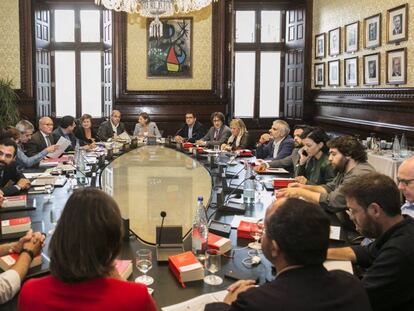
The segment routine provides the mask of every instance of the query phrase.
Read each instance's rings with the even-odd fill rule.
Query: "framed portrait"
[[[148,20],[147,25],[147,77],[152,78],[192,78],[192,41],[193,19],[190,17],[181,18],[164,18],[159,20],[163,23],[162,37],[150,36],[150,20]]]
[[[345,25],[345,52],[350,53],[358,51],[359,47],[359,21],[355,22],[347,25]]]
[[[358,84],[358,57],[353,57],[344,60],[344,79],[345,83],[343,83],[347,86],[357,86]]]
[[[381,13],[368,17],[364,19],[364,47],[368,49],[374,48],[380,46],[381,44]]]
[[[407,61],[406,48],[399,49],[391,50],[386,52],[386,84],[406,84],[407,76],[406,72],[407,68]]]
[[[363,83],[366,85],[379,85],[380,83],[380,53],[373,53],[375,54],[364,55],[363,60],[363,73],[364,79]]]
[[[315,59],[324,58],[325,56],[325,33],[323,33],[315,36]]]
[[[408,4],[404,4],[394,8],[387,11],[387,43],[394,43],[403,41],[407,40],[408,36]]]
[[[340,84],[340,60],[336,60],[332,61],[329,61],[328,64],[328,85],[331,86],[339,86]]]
[[[341,28],[339,27],[329,31],[329,55],[332,56],[338,55],[340,54],[341,40]]]
[[[315,87],[321,87],[325,85],[325,63],[317,63],[315,64],[314,65],[314,76],[315,74],[314,83]]]

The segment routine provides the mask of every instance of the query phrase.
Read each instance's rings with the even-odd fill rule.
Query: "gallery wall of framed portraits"
[[[341,1],[314,0],[313,33],[312,89],[349,88],[377,88],[414,87],[414,4],[409,1],[383,0],[367,0],[363,4],[359,1],[353,0],[347,1],[346,5]]]

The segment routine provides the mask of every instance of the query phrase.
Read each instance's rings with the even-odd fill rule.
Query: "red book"
[[[122,279],[127,280],[132,273],[133,270],[132,265],[132,261],[130,260],[122,260],[116,259],[114,263],[115,265],[115,267]]]
[[[21,254],[14,253],[13,253],[0,257],[0,268],[4,271],[6,271],[12,267],[17,261],[20,255]],[[40,265],[42,262],[42,257],[40,253],[39,255],[35,257],[32,261],[30,265],[30,268],[33,267]]]
[[[188,149],[194,146],[194,144],[189,142],[184,142],[186,143],[182,143],[182,145],[184,149]]]
[[[280,188],[287,188],[290,183],[295,182],[295,180],[290,178],[277,178],[273,179],[273,185],[275,189]]]
[[[241,157],[252,157],[253,155],[252,151],[248,149],[242,149],[238,151],[237,152],[238,156]]]
[[[256,223],[244,221],[242,220],[239,225],[237,229],[237,237],[239,238],[243,238],[247,239],[254,240],[250,234],[251,228],[253,226],[254,226],[256,231],[258,229],[258,225]]]
[[[20,195],[16,196],[10,196],[4,197],[4,200],[2,206],[3,208],[12,207],[26,206],[27,202],[27,195]]]
[[[28,231],[31,227],[31,218],[29,217],[20,217],[22,218],[17,218],[6,220],[1,221],[1,230],[2,234],[7,234],[19,232],[23,232]]]
[[[204,269],[202,265],[191,251],[188,251],[183,253],[171,256],[168,259],[170,269],[181,284],[184,289],[185,287],[184,282],[199,280],[202,280],[204,277]]]
[[[221,255],[229,251],[232,247],[231,240],[227,238],[214,234],[209,232],[208,237],[208,248],[212,249],[216,249],[220,251]]]

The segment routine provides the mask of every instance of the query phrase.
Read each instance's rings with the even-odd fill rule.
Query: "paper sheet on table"
[[[334,270],[340,270],[353,274],[353,270],[351,261],[331,260],[326,260],[323,264],[325,268],[329,271]]]
[[[340,229],[342,229],[338,226],[330,226],[330,236],[329,238],[333,240],[340,240]]]
[[[55,152],[49,153],[48,152],[47,157],[52,158],[56,158],[60,157],[62,153],[66,150],[67,147],[71,145],[71,142],[67,139],[62,136],[61,136],[56,144],[58,147],[58,148]]]
[[[222,290],[224,291],[220,291],[202,295],[186,301],[173,305],[161,308],[164,311],[203,311],[206,304],[216,302],[223,302],[224,298],[228,292],[227,290]]]
[[[50,175],[50,174],[42,172],[28,173],[24,172],[23,175],[28,179],[32,179],[36,178],[40,176]]]
[[[131,140],[131,139],[127,132],[125,131],[123,132],[119,135],[118,135],[116,139],[124,140],[125,141],[129,143]]]
[[[256,217],[250,217],[235,215],[231,223],[231,227],[234,228],[238,228],[240,221],[252,222],[255,223],[261,219],[262,218]]]

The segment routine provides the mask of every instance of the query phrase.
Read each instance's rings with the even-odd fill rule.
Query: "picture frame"
[[[326,54],[325,49],[325,33],[322,33],[315,36],[315,59],[319,59],[324,58]]]
[[[192,78],[192,61],[193,21],[193,17],[174,17],[172,18],[164,18],[160,19],[163,25],[163,35],[158,38],[150,35],[150,18],[147,22],[147,78]]]
[[[364,85],[379,85],[380,83],[380,77],[381,73],[380,68],[380,53],[378,52],[379,53],[375,53],[363,56],[363,81]]]
[[[391,50],[386,52],[386,83],[395,85],[406,84],[407,78],[407,52],[406,48],[401,48],[399,49]]]
[[[331,86],[339,86],[340,84],[340,60],[334,60],[328,62],[328,85]]]
[[[347,86],[357,86],[358,84],[358,57],[354,57],[350,58],[344,59],[344,84]]]
[[[359,21],[353,23],[345,25],[345,52],[348,53],[353,53],[359,50]]]
[[[402,41],[406,41],[408,38],[408,4],[404,4],[397,7],[387,10],[387,43],[397,43]]]
[[[329,46],[328,51],[329,49],[329,56],[335,56],[341,54],[341,27],[339,27],[329,31]]]
[[[315,63],[314,66],[314,75],[315,75],[314,79],[314,83],[315,87],[321,87],[325,86],[325,63]]]
[[[372,49],[381,46],[381,37],[382,31],[381,33],[382,25],[382,15],[380,12],[379,14],[373,15],[364,19],[364,48],[368,49]]]

